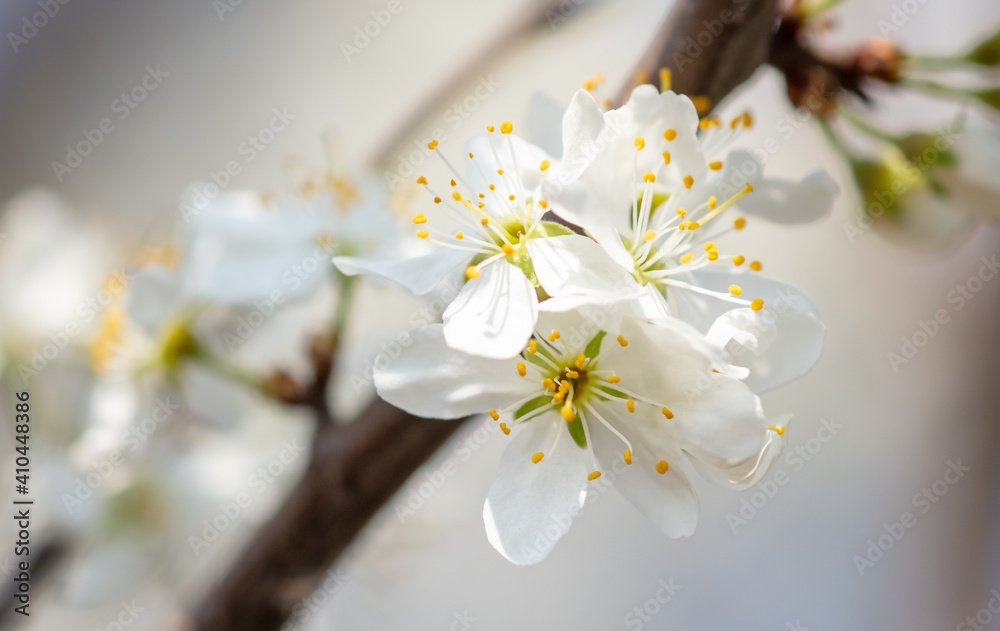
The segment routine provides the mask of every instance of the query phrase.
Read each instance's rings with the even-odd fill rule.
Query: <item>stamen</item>
[[[429,235],[429,232],[426,230],[420,230],[416,232],[416,236],[417,236],[422,239],[426,239]]]
[[[525,363],[521,362],[516,363],[516,367],[518,374],[522,377],[526,376],[526,367]]]
[[[607,377],[607,381],[611,384],[615,384],[619,383],[621,379],[620,376],[614,375]]]
[[[645,146],[645,140],[640,136],[636,136],[634,142],[634,144],[637,151],[642,150]]]
[[[493,133],[494,131],[494,126],[492,125],[490,125],[486,128],[488,132]]]
[[[544,452],[536,452],[536,453],[532,455],[531,459],[534,464],[536,464],[541,461],[544,456]]]
[[[514,254],[515,252],[514,248],[510,245],[506,243],[502,244],[501,248],[505,255],[509,256]]]
[[[561,337],[561,333],[557,330],[553,330],[551,334],[547,337],[550,342],[553,342]]]
[[[635,411],[635,405],[634,400],[629,399],[626,403],[626,407],[630,413],[634,413]]]
[[[550,165],[550,161],[546,159],[541,162],[540,167],[539,167],[541,171],[544,171],[548,169]]]
[[[662,155],[663,155],[664,165],[669,165],[671,160],[671,156],[669,152],[668,151],[664,151]]]
[[[536,354],[537,352],[537,344],[536,340],[533,339],[529,341],[528,351],[532,354]]]
[[[746,225],[746,219],[742,217],[734,219],[734,229],[739,230],[743,229]]]
[[[418,224],[422,224],[427,222],[427,219],[425,215],[421,213],[413,215],[412,219],[413,223]]]
[[[685,264],[689,263],[693,258],[693,253],[688,252],[682,255],[678,259],[680,263]]]
[[[659,72],[660,76],[660,88],[661,92],[665,92],[671,90],[672,86],[672,77],[670,69],[666,68],[661,68]]]
[[[728,290],[732,295],[736,296],[740,296],[742,293],[742,288],[737,285],[733,284],[729,286]]]
[[[672,141],[676,138],[677,134],[676,130],[671,128],[666,130],[663,135],[664,139],[668,141]]]
[[[668,407],[664,406],[661,411],[664,416],[669,420],[674,418],[674,414],[673,413]]]
[[[775,432],[779,435],[784,435],[785,432],[787,427],[781,426],[768,425],[767,428]]]
[[[577,371],[571,370],[567,370],[566,372],[566,376],[571,379],[575,379],[579,378],[579,374]]]
[[[416,182],[419,184],[423,184],[424,185],[428,184],[426,177],[422,175],[423,176],[419,176]]]
[[[507,426],[506,423],[500,423],[499,428],[503,431],[505,435],[509,435],[511,431]]]
[[[694,181],[693,176],[689,174],[690,175],[686,175],[683,179],[684,184],[687,189],[691,189],[693,185]]]
[[[644,241],[650,241],[656,238],[657,234],[657,232],[656,231],[651,229],[646,232],[643,236]]]
[[[489,413],[492,419],[495,421],[499,420],[499,416],[498,412],[494,409],[489,409]]]
[[[625,462],[628,466],[632,464],[632,458],[631,449],[626,449],[623,454],[623,458]]]
[[[594,471],[588,475],[588,480],[591,481],[595,480],[601,476],[601,472],[596,470]]]
[[[513,126],[512,121],[508,120],[501,123],[501,134],[511,134],[513,130]]]
[[[661,460],[657,462],[655,467],[657,472],[662,475],[666,473],[669,469],[668,463],[665,460]]]
[[[582,369],[585,364],[587,360],[586,356],[581,353],[576,358],[575,364],[577,368]]]
[[[717,171],[722,169],[723,163],[720,161],[713,161],[708,164],[709,168],[713,170]]]
[[[749,264],[749,268],[754,271],[760,271],[762,268],[762,264],[758,261],[753,261]]]
[[[643,176],[643,181],[647,183],[652,183],[656,181],[656,177],[654,173],[650,172],[646,172]]]
[[[763,308],[764,304],[763,299],[758,298],[752,300],[751,305],[751,309],[755,311],[759,311]]]
[[[732,262],[733,262],[735,266],[739,266],[743,264],[745,260],[744,256],[738,255],[737,255],[732,257]]]
[[[617,340],[620,345],[620,346],[624,347],[628,346],[628,341],[621,335],[617,336]]]
[[[473,265],[466,268],[465,273],[466,277],[471,280],[479,277],[481,273],[478,267]]]
[[[438,145],[439,144],[437,140],[432,140],[427,145],[429,150],[435,150]]]
[[[576,413],[571,404],[568,402],[561,407],[561,413],[564,419],[568,422],[572,422],[576,417]]]
[[[710,196],[710,197],[707,203],[710,210],[714,210],[716,206],[717,200],[718,199],[714,196]]]

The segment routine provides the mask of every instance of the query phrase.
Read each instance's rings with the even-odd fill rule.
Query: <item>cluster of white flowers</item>
[[[753,123],[748,113],[727,121],[700,117],[690,98],[646,85],[636,88],[625,105],[605,112],[587,91],[578,91],[562,120],[562,156],[553,156],[515,135],[509,120],[468,142],[466,176],[455,170],[433,140],[429,146],[453,173],[451,181],[434,182],[420,176],[435,204],[412,217],[418,236],[439,246],[427,255],[408,259],[337,257],[334,262],[344,274],[368,273],[395,281],[424,295],[450,276],[464,275],[464,286],[443,314],[443,321],[410,332],[413,343],[374,376],[379,395],[418,416],[453,419],[488,412],[511,439],[483,512],[490,542],[507,558],[520,565],[540,560],[582,507],[590,484],[604,473],[615,472],[614,486],[670,537],[691,535],[698,519],[698,502],[688,478],[691,469],[731,487],[745,488],[757,482],[783,448],[784,420],[766,417],[757,394],[803,375],[819,357],[825,332],[811,302],[794,288],[760,276],[761,263],[721,250],[715,240],[747,225],[742,213],[785,223],[815,220],[828,211],[837,188],[823,172],[797,182],[766,179],[750,152],[730,148],[734,138]]]

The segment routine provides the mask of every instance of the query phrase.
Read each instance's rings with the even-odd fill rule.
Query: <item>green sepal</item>
[[[581,418],[578,415],[574,420],[567,423],[569,432],[575,443],[581,448],[586,448],[587,445],[586,436]]]
[[[584,353],[587,358],[592,358],[597,357],[600,351],[602,341],[606,334],[606,332],[602,330],[597,333],[588,343],[585,349]]]
[[[552,396],[542,395],[525,403],[516,410],[514,414],[514,420],[516,421],[548,404],[552,404]]]

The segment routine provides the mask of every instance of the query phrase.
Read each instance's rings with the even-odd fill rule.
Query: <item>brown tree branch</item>
[[[679,0],[639,62],[636,72],[638,80],[627,85],[615,102],[624,103],[635,84],[652,79],[659,86],[659,70],[664,67],[671,71],[673,89],[678,93],[707,97],[713,106],[749,77],[759,66],[767,61],[770,52],[773,32],[778,23],[778,0]]]
[[[421,464],[427,461],[462,423],[416,418],[381,401],[375,401],[351,425],[318,424],[311,460],[301,481],[271,522],[263,528],[220,585],[205,597],[192,622],[199,631],[275,631],[289,618],[296,604],[314,590],[329,566],[334,563],[374,514]],[[687,94],[708,96],[714,104],[745,80],[768,56],[773,29],[777,19],[777,0],[679,0],[640,66],[650,77],[661,67],[673,67],[675,88]],[[694,37],[707,28],[704,21],[723,20],[722,10],[744,7],[736,21],[725,25],[689,64],[673,64],[676,52],[683,52],[688,37]]]

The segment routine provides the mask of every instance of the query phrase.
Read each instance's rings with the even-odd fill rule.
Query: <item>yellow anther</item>
[[[745,258],[741,255],[737,255],[732,257],[732,262],[733,262],[735,266],[739,266],[743,264],[745,260]]]
[[[711,103],[710,99],[706,96],[691,96],[691,100],[699,114],[702,114],[706,112],[710,109]]]
[[[653,240],[657,236],[657,232],[656,231],[651,229],[644,233],[643,238],[645,241],[649,241]]]
[[[684,184],[687,189],[689,189],[693,186],[694,180],[693,176],[689,174],[690,175],[686,175],[683,179]]]
[[[507,426],[506,423],[500,423],[499,427],[503,432],[505,435],[509,435],[511,431]]]
[[[464,236],[464,232],[460,231],[454,235],[454,237],[455,239],[462,240]]]
[[[666,473],[669,469],[668,463],[664,460],[659,460],[656,465],[655,468],[658,473],[662,475]]]
[[[625,462],[628,466],[632,464],[632,457],[631,450],[628,449],[623,452],[623,458]]]
[[[417,224],[421,224],[426,223],[427,219],[425,215],[421,213],[413,215],[412,219],[413,223]]]
[[[544,171],[548,169],[550,165],[550,161],[546,159],[541,162],[540,167],[539,167],[541,171]]]
[[[664,165],[669,165],[671,160],[671,156],[669,152],[668,151],[664,151],[662,155],[663,155]]]
[[[419,176],[416,182],[419,184],[424,184],[425,186],[428,182],[425,176]]]
[[[690,262],[693,258],[693,253],[688,252],[682,255],[678,259],[680,263],[685,264]]]
[[[703,249],[707,252],[717,248],[717,246],[712,242],[706,242],[703,247]]]
[[[509,201],[514,201],[515,199],[515,195],[511,194],[510,196],[509,194]]]
[[[748,112],[743,113],[743,125],[746,127],[751,127],[753,123],[752,115]]]
[[[748,192],[754,192],[754,189],[752,185],[749,182],[745,185],[748,190]]]
[[[483,202],[479,202],[478,205],[479,208],[481,209],[485,207],[485,203]]]
[[[428,143],[428,149],[433,150],[439,145],[437,144],[439,144],[437,140],[433,140]]]
[[[737,116],[732,119],[730,123],[730,128],[732,129],[736,129],[736,127],[740,124],[742,120],[742,116]]]
[[[537,352],[537,341],[533,339],[529,341],[528,351],[532,354],[536,354]]]
[[[508,120],[501,123],[501,133],[508,134],[512,133],[513,129],[512,121]]]
[[[723,163],[720,161],[713,161],[708,164],[708,165],[711,170],[713,170],[717,171],[722,169]]]
[[[452,198],[456,201],[462,201],[462,197],[459,191],[453,191],[452,196]]]
[[[486,127],[487,131],[491,133],[494,132],[494,126],[492,125],[490,125]]]
[[[638,136],[636,137],[635,138],[634,143],[636,150],[641,150],[645,147],[645,142],[643,138],[639,136]]]
[[[626,406],[627,408],[630,413],[634,413],[635,411],[635,405],[634,401],[630,399],[626,402]]]
[[[672,78],[671,71],[667,68],[661,68],[659,72],[660,78],[660,88],[661,92],[665,92],[671,90],[672,84]]]
[[[525,363],[521,362],[516,363],[516,367],[518,374],[522,377],[526,376],[526,367]]]
[[[674,414],[673,413],[668,407],[664,406],[661,411],[664,416],[669,420],[674,418]]]
[[[480,221],[483,226],[484,224],[484,226],[489,224],[489,220],[487,217],[483,217]]]
[[[536,452],[536,453],[532,455],[531,459],[534,464],[536,464],[541,461],[544,456],[545,455],[541,452]]]
[[[714,261],[718,260],[718,251],[716,250],[712,250],[708,252],[706,256],[709,261]]]
[[[456,180],[452,179],[450,181],[450,186],[453,187],[457,186],[457,184]]]
[[[749,264],[749,268],[754,271],[760,271],[762,268],[762,264],[758,261],[753,261]]]
[[[786,430],[786,427],[782,426],[778,426],[770,425],[769,424],[768,429],[773,431],[780,435],[784,434]]]
[[[610,384],[615,384],[619,383],[621,379],[620,376],[614,375],[612,375],[607,379]]]
[[[547,378],[543,379],[542,384],[543,388],[548,389],[552,389],[554,386],[554,381],[550,378]]]
[[[565,392],[561,391],[558,391],[553,397],[553,402],[556,403],[560,403],[565,397]]]
[[[474,266],[468,266],[465,271],[466,278],[473,279],[480,277],[481,272],[478,267]]]
[[[433,201],[437,204],[440,204],[442,200],[440,197],[436,196],[435,196]]]
[[[734,225],[734,229],[739,230],[743,229],[746,225],[746,218],[740,217],[735,219],[733,225]]]
[[[497,171],[498,175],[503,175],[505,171],[502,169],[498,169]]]
[[[546,209],[548,206],[548,202],[545,200],[539,200],[537,203],[541,208]]]
[[[708,207],[710,210],[714,210],[716,206],[717,202],[717,198],[715,196],[711,196],[708,200]]]
[[[468,156],[470,159],[474,159],[474,154],[470,152],[469,151]]]
[[[682,218],[686,216],[686,212],[684,208],[682,207],[677,209],[676,214]]]
[[[577,371],[573,370],[567,370],[566,372],[566,376],[571,379],[575,379],[579,377],[579,373]]]
[[[492,419],[495,421],[499,420],[499,416],[498,412],[494,409],[489,409],[489,413]]]
[[[584,354],[580,353],[576,359],[575,364],[578,369],[582,369],[586,362],[587,358]]]
[[[493,191],[495,190],[495,186],[494,184],[490,184],[489,187],[490,190]]]
[[[561,336],[560,332],[557,330],[553,330],[551,334],[547,337],[550,342],[554,342],[555,340],[560,338]]]
[[[600,471],[596,471],[596,470],[594,471],[588,475],[588,480],[591,481],[595,480],[601,476],[601,475]]]
[[[643,176],[643,181],[647,183],[654,183],[656,180],[655,174],[651,172],[646,172]]]
[[[508,256],[513,255],[515,252],[514,248],[510,244],[504,243],[501,247],[504,254]]]
[[[568,422],[572,422],[576,417],[576,413],[574,409],[571,404],[567,403],[561,407],[561,413],[564,419]]]
[[[617,340],[620,345],[620,346],[624,347],[628,346],[628,342],[624,336],[620,335],[617,338]]]
[[[734,284],[729,286],[728,291],[734,296],[740,296],[742,293],[742,288],[739,286]]]
[[[677,134],[676,129],[667,129],[663,135],[664,139],[668,141],[672,141],[676,138]]]
[[[485,198],[485,194],[483,193],[479,193],[478,195],[480,199],[484,199]]]
[[[429,234],[429,232],[425,230],[420,230],[416,232],[416,236],[417,236],[422,239],[428,238]]]
[[[751,306],[752,310],[756,311],[760,311],[763,307],[764,303],[763,299],[758,298],[751,301]]]

